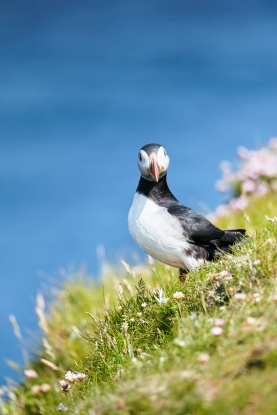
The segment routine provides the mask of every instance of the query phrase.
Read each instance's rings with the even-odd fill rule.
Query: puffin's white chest
[[[175,267],[193,269],[197,264],[195,259],[187,256],[186,252],[189,248],[189,244],[184,237],[182,227],[177,218],[168,213],[167,209],[158,205],[142,194],[135,193],[134,200],[129,212],[128,221],[129,230],[134,240],[146,253],[162,262]]]

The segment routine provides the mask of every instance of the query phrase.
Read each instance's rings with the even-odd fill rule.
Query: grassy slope
[[[10,402],[2,404],[1,410],[3,414],[54,414],[58,412],[56,408],[61,401],[72,414],[207,414],[277,414],[277,223],[272,223],[265,218],[276,216],[277,196],[272,194],[260,199],[251,201],[245,215],[239,213],[220,220],[219,225],[223,227],[246,227],[251,238],[247,243],[239,246],[234,257],[227,256],[216,263],[207,265],[188,276],[187,282],[183,285],[178,280],[176,271],[159,264],[150,265],[135,276],[130,274],[121,275],[109,274],[101,284],[93,283],[90,279],[78,276],[67,280],[57,292],[46,316],[42,299],[38,303],[39,320],[42,331],[38,352],[34,354],[32,368],[38,372],[37,379],[25,379],[22,385],[9,389]],[[71,385],[70,393],[60,392],[59,380],[63,378],[67,370],[87,373],[86,380]],[[34,393],[34,386],[44,384],[51,385],[51,391]],[[161,305],[156,298],[160,287],[169,300]],[[186,297],[179,301],[173,298],[175,291],[182,291]],[[217,336],[210,331],[216,326],[222,326],[222,333]],[[236,299],[235,293],[245,293],[245,299],[241,301]],[[122,295],[117,298],[120,281],[123,289]]]

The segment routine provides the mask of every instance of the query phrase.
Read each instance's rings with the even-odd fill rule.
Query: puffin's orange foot
[[[180,267],[179,272],[179,279],[181,283],[185,283],[186,279],[186,277],[189,271],[185,269],[181,269]]]

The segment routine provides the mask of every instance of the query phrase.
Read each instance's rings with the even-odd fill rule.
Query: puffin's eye
[[[164,156],[166,157],[167,154],[166,153],[165,148],[164,150]]]
[[[139,152],[139,160],[141,163],[142,159],[141,152]]]

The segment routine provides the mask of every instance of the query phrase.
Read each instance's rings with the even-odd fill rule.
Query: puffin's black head
[[[169,164],[170,160],[167,155],[166,151],[161,145],[157,144],[147,144],[140,149],[139,154],[138,166],[140,171],[143,178],[149,181],[154,181],[158,182],[160,178],[166,174]]]

